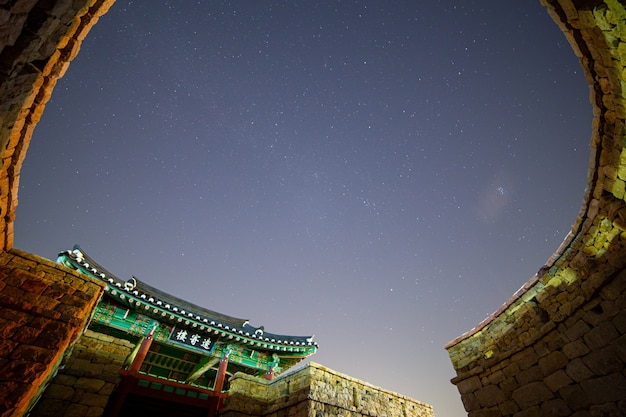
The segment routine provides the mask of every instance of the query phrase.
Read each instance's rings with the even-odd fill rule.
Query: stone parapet
[[[103,284],[42,258],[17,250],[0,253],[0,417],[22,416],[43,391],[74,343],[83,331],[94,309],[104,290]]]
[[[310,363],[301,369],[279,377],[272,381],[266,381],[242,374],[237,374],[231,378],[228,405],[220,414],[227,417],[258,416],[276,417],[281,416],[302,417],[338,416],[353,417],[365,416],[378,417],[386,416],[419,417],[435,417],[432,407],[419,401],[375,386],[327,368],[315,363]]]

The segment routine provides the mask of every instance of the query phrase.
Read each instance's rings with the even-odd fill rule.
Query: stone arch
[[[467,411],[471,414],[489,410],[490,415],[510,415],[520,412],[542,411],[546,403],[569,412],[596,407],[626,407],[616,399],[616,391],[601,399],[591,397],[608,383],[626,386],[626,376],[593,368],[590,358],[582,364],[592,375],[579,380],[567,370],[572,362],[609,347],[622,364],[626,361],[625,273],[626,253],[626,136],[625,131],[626,107],[623,92],[626,81],[626,10],[618,0],[541,0],[547,11],[562,31],[579,59],[590,87],[590,99],[594,117],[588,183],[583,204],[570,233],[545,266],[498,310],[475,328],[446,345],[458,376],[453,381],[458,387]],[[0,254],[13,248],[13,231],[20,172],[32,134],[57,81],[65,72],[92,27],[115,0],[8,0],[0,5],[0,217]],[[519,375],[536,367],[543,379],[526,380]]]
[[[82,42],[101,16],[108,11],[114,0],[69,0],[53,1],[11,0],[0,5],[0,154],[2,162],[0,169],[0,251],[10,250],[13,246],[15,212],[18,202],[18,191],[20,172],[34,129],[39,120],[57,82],[64,74],[79,50]]]

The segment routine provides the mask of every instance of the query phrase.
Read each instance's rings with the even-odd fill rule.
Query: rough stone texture
[[[64,416],[70,414],[81,417],[97,417],[102,415],[107,402],[111,394],[119,382],[117,372],[122,366],[125,359],[130,353],[134,345],[127,341],[92,331],[87,329],[75,343],[71,354],[65,362],[63,367],[52,380],[30,414],[31,417],[51,417]]]
[[[431,406],[401,395],[372,385],[313,363],[309,364],[303,368],[270,382],[238,373],[230,381],[230,392],[227,407],[219,413],[225,417],[261,416],[270,417],[288,416],[293,417],[315,417],[330,416],[353,417],[367,416],[376,417],[388,416],[417,417],[435,417]]]
[[[578,57],[590,87],[591,107],[594,115],[588,183],[583,205],[570,234],[547,263],[497,311],[475,328],[446,345],[457,376],[452,381],[458,388],[469,416],[589,415],[626,415],[626,341],[626,206],[625,202],[626,158],[625,111],[624,88],[626,84],[626,10],[622,2],[615,0],[572,1],[568,0],[541,0],[547,11],[561,29]],[[508,378],[493,378],[503,372]]]
[[[92,312],[103,291],[103,285],[42,258],[16,250],[0,253],[0,416],[20,416],[29,408],[48,383],[51,376],[60,365],[72,345],[83,331]],[[62,388],[52,390],[51,395],[57,398],[65,398],[70,394]]]
[[[105,13],[115,0],[13,0],[0,2],[0,158],[2,162],[0,166],[0,251],[11,249],[13,244],[13,228],[20,171],[34,128],[41,116],[58,78],[62,77],[79,50],[82,41],[101,15]]]

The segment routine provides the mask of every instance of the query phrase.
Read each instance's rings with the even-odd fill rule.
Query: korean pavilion
[[[121,380],[117,390],[109,404],[108,415],[132,414],[128,399],[134,397],[161,399],[176,396],[191,407],[206,407],[211,416],[221,405],[227,394],[229,376],[241,372],[261,378],[271,379],[316,352],[318,346],[311,336],[292,336],[269,333],[262,327],[255,327],[246,320],[225,315],[190,303],[152,287],[134,277],[126,281],[121,280],[102,267],[76,245],[73,250],[60,253],[57,262],[67,267],[88,275],[106,284],[105,292],[94,312],[89,326],[91,330],[127,340],[136,346],[119,373]]]

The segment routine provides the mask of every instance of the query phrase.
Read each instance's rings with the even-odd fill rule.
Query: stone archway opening
[[[546,4],[547,10],[563,32],[580,60],[591,87],[594,119],[588,189],[582,209],[571,234],[546,265],[500,309],[470,332],[451,342],[447,347],[458,376],[453,382],[459,387],[467,410],[471,412],[483,409],[503,415],[550,406],[565,410],[600,409],[623,410],[622,397],[623,376],[593,359],[598,356],[614,358],[624,364],[624,357],[620,353],[626,328],[623,323],[626,211],[624,200],[626,177],[626,154],[624,150],[624,132],[625,106],[622,88],[625,63],[621,31],[626,14],[622,5],[615,1],[576,2],[556,0]],[[2,7],[9,23],[3,29],[5,44],[0,54],[0,90],[1,94],[0,144],[3,162],[0,172],[0,250],[6,254],[13,249],[14,223],[20,171],[33,130],[39,120],[58,78],[62,77],[90,29],[111,5],[112,1],[89,1],[31,2],[16,0]],[[542,377],[522,384],[514,377],[528,369],[536,369]],[[586,367],[591,372],[585,380],[573,378],[572,362]]]

